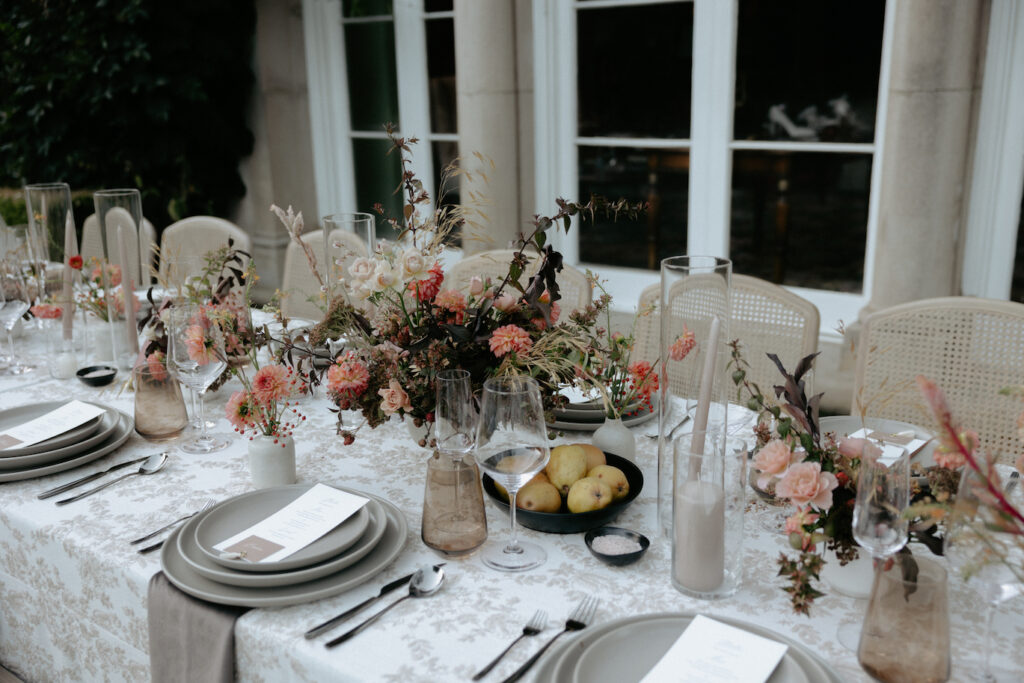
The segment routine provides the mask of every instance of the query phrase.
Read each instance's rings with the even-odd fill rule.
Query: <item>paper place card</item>
[[[927,440],[918,438],[910,432],[894,434],[863,428],[849,435],[852,438],[864,438],[879,446],[884,451],[879,461],[888,466],[895,462],[906,452],[912,456],[927,444]]]
[[[714,620],[699,614],[656,665],[642,678],[642,683],[764,683],[771,675],[788,649],[787,645]]]
[[[213,549],[226,553],[236,553],[251,562],[272,562],[284,559],[312,543],[342,523],[366,504],[368,499],[321,484],[316,484],[308,491],[275,513],[245,530],[215,545]]]
[[[0,450],[16,447],[27,447],[62,434],[106,413],[106,408],[80,401],[74,400],[50,412],[22,424],[9,428],[0,434]]]

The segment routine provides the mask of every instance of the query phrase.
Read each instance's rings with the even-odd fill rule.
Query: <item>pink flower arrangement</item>
[[[260,403],[265,404],[286,399],[297,393],[296,381],[294,375],[294,371],[281,365],[267,365],[258,370],[252,381],[252,394],[255,400]]]
[[[31,307],[30,311],[36,318],[45,319],[56,319],[61,317],[62,313],[62,308],[55,304],[38,304]]]
[[[300,388],[299,378],[293,368],[272,364],[258,368],[252,380],[248,380],[242,370],[236,371],[245,389],[233,393],[225,407],[225,416],[238,433],[253,432],[251,438],[258,434],[283,439],[292,435],[295,427],[305,419],[289,399],[297,395]]]
[[[528,333],[519,326],[510,324],[497,328],[493,333],[489,342],[490,349],[495,356],[499,358],[509,353],[524,353],[532,347],[533,342]]]

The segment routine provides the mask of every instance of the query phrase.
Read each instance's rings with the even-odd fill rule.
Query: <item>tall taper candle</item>
[[[121,283],[124,299],[124,304],[126,344],[126,355],[130,354],[133,356],[138,353],[138,336],[133,301],[134,286],[131,280],[131,271],[128,267],[128,251],[124,231],[124,226],[119,224],[117,234],[119,257],[122,279]]]
[[[709,334],[706,341],[704,362],[697,406],[694,418],[694,426],[692,432],[692,441],[691,452],[698,455],[703,453],[709,412],[718,352],[718,342],[720,333],[721,321],[718,316],[714,316],[711,322]]]
[[[62,337],[65,342],[70,342],[72,338],[74,309],[73,286],[73,270],[69,264],[70,257],[77,254],[77,242],[72,214],[69,208],[66,218],[64,242],[64,253],[62,299],[63,306],[62,313]]]

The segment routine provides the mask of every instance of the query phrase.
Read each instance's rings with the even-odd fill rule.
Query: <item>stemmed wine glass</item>
[[[505,487],[509,494],[511,539],[504,549],[491,544],[483,553],[482,559],[489,567],[502,571],[522,571],[536,567],[546,562],[546,553],[539,545],[518,541],[516,523],[516,495],[519,489],[547,464],[550,454],[539,386],[533,378],[519,376],[490,377],[484,384],[481,410],[476,439],[476,458],[479,465],[493,480]]]
[[[208,388],[227,367],[222,333],[216,324],[209,319],[202,307],[191,305],[170,307],[168,314],[169,361],[176,371],[179,380],[199,394],[198,406],[201,430],[200,435],[192,441],[182,445],[182,450],[191,453],[208,453],[223,449],[227,446],[227,442],[208,435],[204,412],[203,396]]]
[[[8,365],[2,373],[10,375],[19,375],[33,370],[34,366],[26,365],[18,361],[12,334],[13,328],[30,308],[30,296],[21,269],[21,264],[19,259],[4,261],[0,270],[0,321],[6,330],[9,358]]]
[[[944,553],[952,566],[974,589],[986,603],[985,631],[983,638],[983,668],[969,667],[970,680],[988,683],[1020,680],[1020,673],[994,669],[991,664],[993,618],[998,605],[1024,592],[1024,538],[1018,535],[995,508],[991,492],[986,490],[985,478],[973,469],[964,469],[944,546]],[[1011,483],[1003,489],[1001,494],[1018,510],[1024,510],[1024,497],[1020,486],[1015,486]],[[981,467],[989,466],[982,462]]]
[[[908,541],[909,521],[903,515],[910,502],[910,458],[905,452],[894,461],[863,454],[859,465],[852,531],[854,538],[861,547],[871,553],[876,572],[887,557],[903,548]],[[838,638],[841,644],[855,652],[858,647],[861,629],[857,623],[846,623],[838,628]]]
[[[458,469],[461,465],[463,458],[473,450],[477,419],[472,392],[470,372],[460,369],[448,369],[438,373],[436,379],[436,397],[434,431],[437,450],[452,459]],[[455,476],[456,488],[455,514],[459,515],[459,502],[461,498],[460,484],[461,476]]]

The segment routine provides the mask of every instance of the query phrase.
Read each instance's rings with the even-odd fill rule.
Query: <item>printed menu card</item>
[[[657,664],[641,679],[643,683],[764,683],[772,674],[789,647],[784,644],[711,619],[699,614]]]
[[[58,408],[22,424],[11,427],[0,433],[0,450],[16,447],[27,447],[57,436],[86,423],[107,412],[104,407],[76,400],[74,400]]]
[[[275,562],[290,556],[326,534],[354,514],[367,503],[368,499],[318,483],[301,496],[268,517],[239,533],[215,545],[213,549],[227,553],[237,553],[250,562]]]

